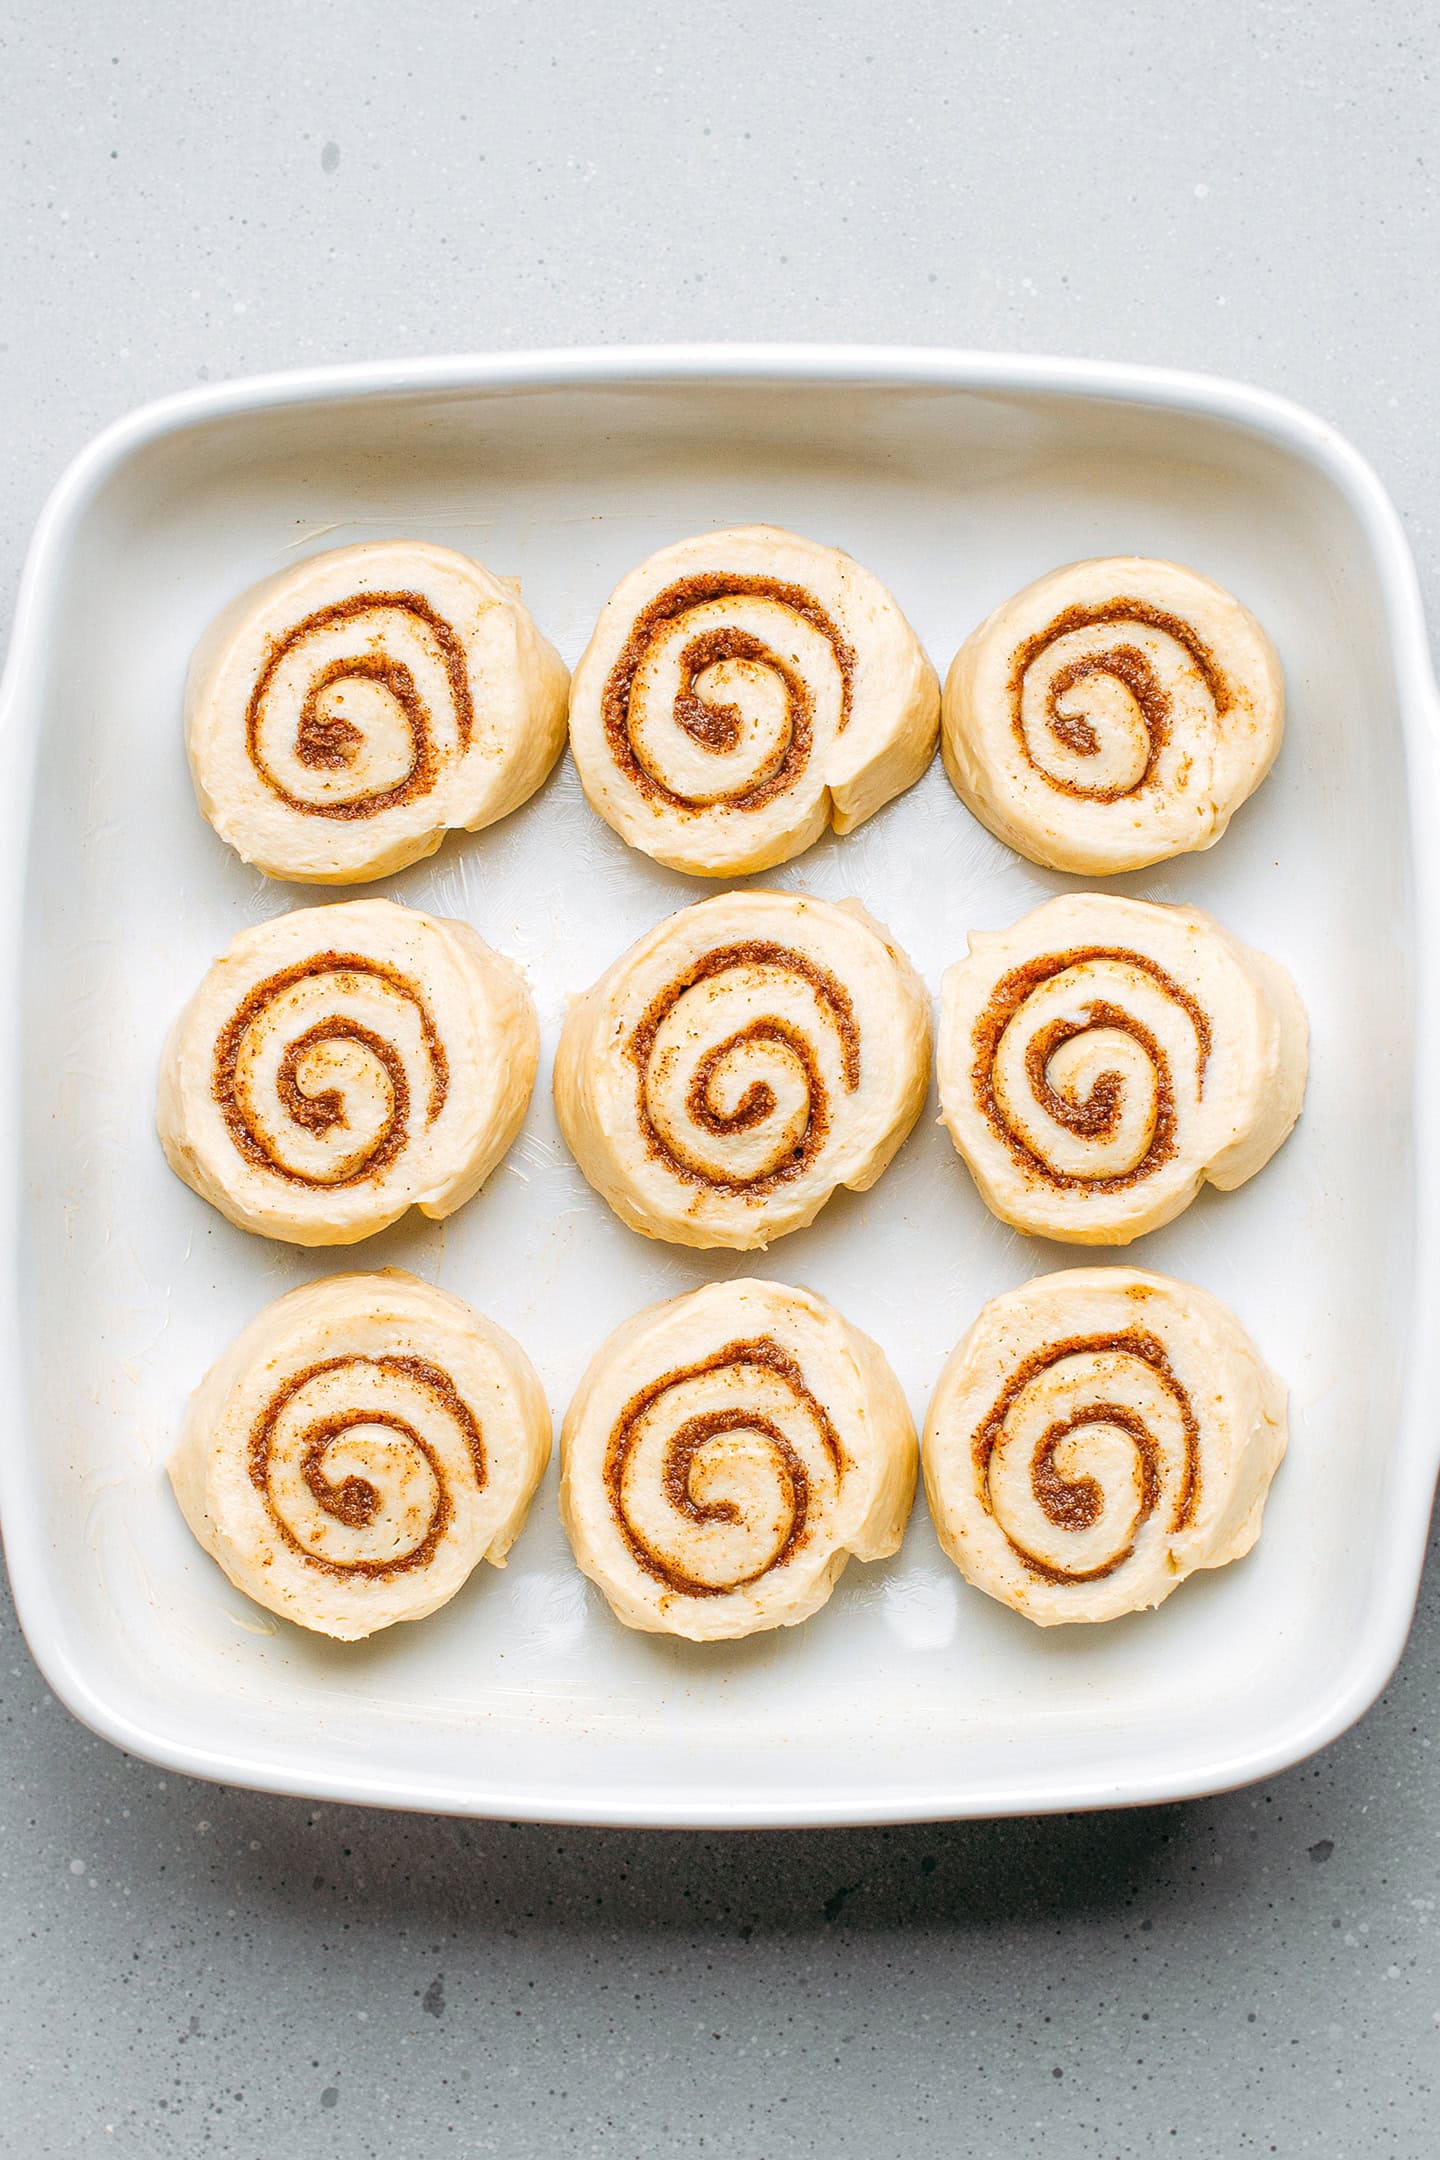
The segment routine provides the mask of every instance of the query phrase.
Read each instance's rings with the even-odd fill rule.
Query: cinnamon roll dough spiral
[[[811,1222],[838,1186],[865,1191],[878,1179],[917,1119],[927,1090],[931,1039],[928,994],[907,958],[859,904],[753,890],[702,901],[659,924],[570,1006],[556,1059],[555,1099],[562,1130],[585,1176],[627,1224],[647,1235],[694,1247],[754,1248]]]
[[[414,1205],[433,1219],[448,1216],[476,1193],[515,1139],[529,1102],[539,1054],[538,1024],[527,988],[515,964],[489,948],[468,925],[373,899],[297,911],[242,932],[217,960],[171,1030],[162,1061],[156,1124],[168,1161],[182,1179],[242,1229],[301,1245],[349,1244],[389,1226]]]
[[[924,1436],[925,1487],[941,1544],[970,1583],[1040,1625],[1101,1621],[1156,1606],[1196,1569],[1219,1567],[1247,1553],[1258,1538],[1267,1491],[1286,1446],[1286,1393],[1228,1307],[1198,1287],[1124,1267],[1072,1270],[1041,1277],[988,1303],[945,1367],[930,1408]]]
[[[618,1329],[595,1356],[568,1411],[562,1434],[561,1512],[578,1563],[627,1626],[703,1642],[802,1622],[826,1601],[849,1557],[880,1559],[898,1550],[913,1497],[917,1459],[915,1430],[897,1382],[878,1347],[813,1293],[764,1281],[740,1280],[705,1287],[645,1310]]]
[[[1213,845],[1273,764],[1283,733],[1284,691],[1280,661],[1259,623],[1231,594],[1197,573],[1163,560],[1121,557],[1074,563],[1041,578],[999,608],[967,639],[950,668],[943,701],[943,749],[947,771],[962,800],[988,828],[1030,861],[1089,876],[1124,871]]]
[[[571,682],[570,743],[591,806],[631,845],[672,868],[708,877],[763,870],[803,852],[831,825],[847,834],[919,778],[933,755],[938,724],[938,681],[905,617],[876,578],[842,552],[772,526],[750,526],[702,535],[664,548],[626,576],[607,603]]]
[[[313,556],[257,584],[227,607],[204,634],[191,663],[186,696],[186,741],[198,802],[219,836],[270,877],[316,883],[364,882],[389,874],[435,851],[449,829],[480,830],[519,806],[540,786],[563,748],[568,673],[519,600],[518,586],[451,550],[414,540],[356,545]]]
[[[942,1117],[992,1212],[1021,1231],[1077,1244],[1121,1245],[1171,1220],[1187,1207],[1205,1181],[1230,1191],[1260,1170],[1292,1130],[1302,1106],[1307,1070],[1307,1022],[1295,985],[1277,961],[1243,944],[1200,909],[1152,904],[1109,895],[1075,894],[1048,901],[1005,932],[972,934],[968,955],[943,977],[938,1057]]]
[[[399,1270],[337,1277],[293,1290],[261,1311],[217,1362],[193,1395],[168,1474],[190,1529],[235,1585],[268,1610],[316,1632],[349,1641],[433,1612],[452,1597],[483,1558],[502,1566],[550,1455],[551,1421],[539,1381],[518,1343],[458,1299]]]

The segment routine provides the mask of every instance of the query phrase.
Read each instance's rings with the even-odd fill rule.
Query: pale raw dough
[[[562,1434],[561,1513],[577,1560],[627,1626],[703,1642],[800,1623],[824,1604],[849,1558],[877,1560],[897,1551],[913,1499],[917,1459],[914,1426],[897,1382],[879,1348],[815,1294],[766,1281],[739,1280],[710,1285],[648,1309],[618,1328],[594,1358],[569,1408]]]
[[[1283,676],[1278,656],[1256,619],[1225,589],[1174,562],[1120,556],[1074,563],[1043,577],[1000,607],[969,637],[952,664],[944,692],[943,741],[946,770],[963,801],[988,828],[1030,860],[1087,876],[1119,872],[1215,844],[1237,809],[1263,780],[1280,748],[1284,716]]]
[[[993,1213],[1025,1232],[1076,1244],[1121,1245],[1171,1220],[1187,1207],[1205,1181],[1229,1191],[1260,1171],[1291,1131],[1301,1110],[1307,1074],[1307,1024],[1295,985],[1279,963],[1242,943],[1200,909],[1151,904],[1109,895],[1073,894],[1047,902],[1005,932],[972,934],[968,954],[943,977],[937,1063],[943,1119]]]
[[[755,1248],[811,1222],[838,1186],[865,1191],[878,1179],[917,1119],[928,1087],[931,1040],[929,997],[907,958],[857,901],[831,903],[792,894],[751,890],[705,900],[660,923],[569,1007],[556,1061],[555,1098],[561,1127],[585,1175],[627,1224],[647,1235],[694,1247]]]
[[[199,804],[218,835],[270,877],[325,884],[363,882],[389,874],[435,851],[449,829],[479,830],[523,803],[545,779],[564,745],[567,672],[519,599],[518,587],[454,551],[422,542],[398,540],[357,545],[312,556],[248,589],[209,626],[192,659],[186,693],[186,743]]]
[[[847,834],[918,779],[934,755],[940,689],[933,669],[892,597],[874,576],[842,552],[772,526],[752,526],[706,534],[665,547],[625,577],[607,603],[571,682],[570,742],[589,802],[629,844],[671,867],[707,877],[761,871],[803,852],[830,826]]]
[[[435,1219],[450,1215],[477,1191],[515,1139],[529,1102],[540,1048],[535,1012],[520,971],[462,922],[432,917],[382,900],[362,900],[297,911],[242,932],[217,960],[171,1030],[162,1061],[156,1122],[168,1161],[181,1178],[241,1228],[306,1246],[350,1244],[390,1225],[414,1205]]]
[[[293,1290],[260,1312],[213,1367],[193,1396],[168,1473],[189,1528],[237,1587],[279,1617],[346,1641],[431,1613],[452,1597],[483,1558],[501,1566],[519,1531],[549,1456],[552,1422],[538,1378],[518,1343],[457,1298],[398,1270],[335,1277]]]
[[[1040,1625],[1101,1621],[1157,1606],[1195,1569],[1220,1567],[1248,1552],[1257,1539],[1269,1486],[1286,1447],[1286,1391],[1228,1307],[1200,1288],[1124,1266],[1048,1274],[991,1301],[946,1364],[930,1408],[924,1439],[925,1490],[941,1544],[970,1583]]]

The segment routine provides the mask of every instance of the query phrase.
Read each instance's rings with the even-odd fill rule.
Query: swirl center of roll
[[[1035,1351],[1018,1365],[971,1442],[977,1494],[1018,1559],[1037,1577],[1057,1584],[1102,1580],[1129,1561],[1147,1524],[1165,1504],[1165,1534],[1176,1535],[1193,1520],[1200,1494],[1200,1433],[1189,1395],[1157,1337],[1138,1329],[1095,1336],[1065,1338]]]
[[[1225,713],[1233,700],[1229,684],[1213,653],[1187,621],[1136,598],[1118,596],[1107,603],[1071,605],[1017,648],[1011,666],[1009,693],[1013,731],[1025,763],[1057,791],[1101,804],[1122,800],[1148,785],[1180,719],[1191,733]]]
[[[689,576],[664,589],[640,612],[607,680],[601,705],[607,741],[616,764],[641,794],[679,812],[757,809],[794,785],[806,769],[815,740],[844,732],[851,709],[856,654],[815,596],[799,586],[758,575],[712,573]]]
[[[249,990],[216,1040],[211,1089],[232,1141],[249,1163],[299,1186],[335,1188],[380,1176],[394,1164],[410,1142],[412,1102],[421,1106],[427,1128],[438,1118],[449,1089],[448,1059],[419,987],[397,969],[363,955],[324,951],[264,980]]]
[[[248,1469],[274,1529],[292,1551],[316,1568],[336,1576],[381,1579],[428,1563],[455,1514],[458,1477],[477,1493],[486,1486],[486,1458],[479,1425],[446,1371],[422,1359],[398,1355],[344,1355],[315,1362],[289,1378],[270,1400],[250,1434]]]
[[[988,1123],[1026,1170],[1053,1187],[1111,1193],[1137,1186],[1175,1156],[1180,1112],[1177,1069],[1183,1060],[1197,1102],[1203,1093],[1213,1034],[1206,1013],[1187,989],[1143,953],[1122,948],[1083,947],[1037,957],[1002,977],[974,1028],[972,1079],[977,1104]]]
[[[267,789],[292,811],[343,821],[368,818],[429,793],[444,759],[467,751],[475,723],[465,649],[452,626],[417,592],[357,593],[308,615],[271,643],[246,708],[246,745],[252,768]]]
[[[637,1118],[647,1151],[682,1179],[730,1195],[761,1195],[807,1171],[823,1149],[832,1124],[832,1096],[858,1090],[861,1074],[860,1030],[851,996],[830,972],[794,948],[762,940],[713,949],[698,959],[652,1001],[630,1042],[637,1078]]]
[[[823,1406],[808,1388],[798,1361],[770,1336],[731,1342],[704,1359],[663,1375],[635,1396],[622,1412],[609,1438],[603,1475],[615,1522],[635,1562],[668,1591],[689,1596],[721,1596],[745,1588],[789,1561],[814,1533],[817,1516],[837,1492],[847,1464],[838,1433]]]

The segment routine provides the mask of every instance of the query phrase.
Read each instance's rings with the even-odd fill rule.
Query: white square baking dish
[[[200,1776],[315,1797],[520,1818],[651,1825],[830,1825],[1088,1807],[1190,1796],[1277,1771],[1336,1736],[1371,1704],[1400,1654],[1416,1593],[1439,1451],[1434,1129],[1436,698],[1413,571],[1393,510],[1364,463],[1321,422],[1259,393],[1200,378],[1081,363],[917,351],[719,348],[496,356],[285,375],[185,395],[127,418],[80,456],[45,509],[25,576],[3,695],[4,1286],[7,1382],[0,1501],[20,1619],[49,1684],[83,1721],[134,1754]],[[170,1176],[150,1124],[156,1061],[167,1021],[215,952],[243,925],[328,896],[263,880],[228,854],[195,810],[182,751],[179,704],[188,650],[220,604],[300,551],[396,533],[443,540],[520,579],[537,621],[572,662],[618,574],[666,539],[763,518],[846,547],[890,584],[942,671],[967,631],[1000,597],[1067,558],[1128,550],[1184,559],[1236,590],[1272,630],[1290,678],[1290,729],[1278,768],[1215,850],[1114,881],[1117,891],[1200,903],[1293,969],[1313,1018],[1313,1077],[1303,1124],[1272,1166],[1236,1195],[1212,1193],[1126,1257],[1209,1286],[1234,1306],[1292,1390],[1292,1441],[1253,1557],[1188,1585],[1157,1613],[1093,1629],[1035,1630],[969,1589],[939,1553],[921,1501],[894,1562],[850,1569],[830,1605],[802,1629],[710,1648],[626,1634],[569,1562],[549,1476],[505,1573],[485,1568],[440,1616],[348,1648],[301,1635],[235,1593],[183,1528],[162,1473],[188,1391],[245,1320],[283,1287],[345,1266],[397,1263],[461,1292],[526,1344],[559,1413],[597,1341],[634,1308],[694,1283],[751,1271],[815,1286],[885,1346],[920,1416],[944,1356],[989,1294],[1090,1254],[1027,1242],[991,1219],[929,1116],[881,1183],[760,1256],[697,1255],[644,1242],[611,1218],[566,1157],[549,1104],[548,1069],[563,1003],[651,922],[709,889],[634,856],[586,807],[569,763],[523,811],[375,889],[474,924],[529,972],[546,1031],[540,1083],[520,1143],[484,1193],[448,1225],[398,1229],[347,1255],[273,1247],[234,1230]],[[968,817],[939,769],[849,840],[830,839],[767,881],[862,901],[895,931],[933,987],[972,927],[995,927],[1076,882],[1024,864]]]

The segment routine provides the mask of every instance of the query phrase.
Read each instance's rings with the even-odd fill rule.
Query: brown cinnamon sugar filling
[[[252,1430],[248,1453],[249,1475],[279,1536],[309,1566],[335,1577],[381,1580],[428,1565],[449,1525],[454,1507],[442,1461],[414,1426],[400,1416],[381,1409],[356,1407],[315,1420],[302,1433],[301,1476],[322,1510],[350,1529],[367,1527],[381,1507],[381,1495],[369,1479],[352,1475],[334,1484],[325,1473],[324,1460],[329,1448],[357,1426],[376,1425],[391,1429],[424,1458],[435,1481],[435,1502],[421,1539],[406,1553],[387,1559],[340,1561],[316,1554],[300,1540],[279,1511],[270,1488],[271,1455],[277,1424],[295,1397],[316,1378],[358,1366],[401,1378],[424,1389],[462,1432],[479,1492],[487,1483],[486,1457],[479,1424],[446,1370],[411,1355],[397,1355],[341,1356],[314,1363],[292,1376],[271,1399]]]
[[[273,999],[304,980],[328,975],[377,977],[416,1009],[426,1047],[431,1076],[426,1123],[433,1123],[446,1099],[449,1080],[448,1059],[419,987],[395,967],[363,955],[326,950],[264,980],[248,991],[217,1039],[212,1070],[212,1091],[233,1143],[249,1163],[293,1183],[314,1189],[338,1189],[378,1176],[403,1150],[409,1138],[410,1089],[403,1062],[395,1048],[359,1021],[340,1014],[317,1022],[287,1045],[276,1074],[277,1095],[287,1115],[301,1128],[320,1135],[345,1121],[344,1101],[338,1089],[308,1096],[300,1089],[296,1072],[305,1054],[323,1041],[355,1042],[377,1059],[387,1074],[391,1098],[389,1115],[364,1161],[340,1179],[315,1178],[286,1164],[251,1118],[237,1091],[237,1069],[247,1035]]]
[[[759,596],[777,602],[808,622],[828,640],[843,684],[838,732],[843,732],[851,712],[856,655],[826,610],[802,587],[760,575],[697,573],[674,583],[655,596],[639,614],[608,678],[602,697],[602,717],[608,744],[618,767],[642,795],[681,813],[701,815],[708,809],[755,810],[789,788],[805,768],[813,745],[814,705],[811,691],[792,664],[747,631],[718,628],[701,633],[684,648],[673,718],[695,742],[720,754],[732,750],[740,738],[741,717],[735,707],[708,705],[694,694],[694,678],[721,659],[743,657],[772,669],[785,685],[788,723],[777,750],[743,791],[716,804],[696,803],[670,790],[637,756],[631,722],[631,702],[635,679],[660,628],[688,611],[718,598]]]
[[[1100,1073],[1083,1102],[1073,1102],[1055,1091],[1047,1075],[1052,1059],[1063,1044],[1093,1030],[1108,1029],[1126,1033],[1140,1045],[1155,1074],[1156,1101],[1154,1125],[1144,1157],[1128,1171],[1095,1176],[1061,1171],[1045,1161],[1009,1123],[995,1094],[994,1071],[1000,1040],[1025,1003],[1041,985],[1070,968],[1099,960],[1127,965],[1144,974],[1184,1011],[1194,1031],[1197,1047],[1197,1093],[1202,1094],[1213,1039],[1208,1018],[1191,993],[1143,953],[1123,948],[1083,947],[1037,957],[1001,977],[974,1028],[972,1082],[978,1108],[1024,1169],[1056,1188],[1111,1193],[1134,1187],[1171,1159],[1175,1151],[1177,1116],[1170,1062],[1156,1036],[1122,1008],[1100,998],[1090,1001],[1081,1020],[1058,1019],[1039,1029],[1026,1047],[1025,1068],[1038,1108],[1080,1137],[1102,1139],[1114,1132],[1123,1108],[1123,1077],[1115,1071]]]
[[[1136,645],[1120,642],[1102,652],[1079,657],[1056,669],[1045,696],[1045,722],[1056,739],[1079,756],[1099,755],[1100,739],[1084,716],[1059,713],[1058,702],[1077,683],[1101,674],[1123,682],[1139,711],[1150,744],[1144,769],[1134,781],[1117,787],[1087,786],[1073,777],[1058,775],[1039,765],[1031,753],[1023,718],[1023,692],[1029,670],[1051,645],[1072,632],[1104,624],[1140,624],[1164,633],[1185,650],[1207,687],[1217,715],[1224,715],[1233,700],[1228,682],[1212,652],[1189,622],[1139,599],[1118,597],[1100,604],[1073,604],[1018,647],[1012,661],[1009,688],[1013,731],[1027,764],[1057,790],[1083,800],[1114,802],[1145,788],[1170,734],[1171,700],[1146,654]]]
[[[1070,1357],[1112,1354],[1132,1357],[1146,1364],[1174,1403],[1184,1434],[1184,1464],[1169,1527],[1172,1536],[1189,1525],[1199,1504],[1201,1475],[1199,1427],[1188,1392],[1175,1373],[1162,1343],[1146,1330],[1131,1330],[1110,1334],[1065,1338],[1036,1350],[1018,1364],[971,1442],[977,1494],[1018,1559],[1036,1576],[1049,1582],[1078,1584],[1104,1579],[1130,1559],[1138,1534],[1159,1503],[1161,1489],[1160,1444],[1137,1412],[1112,1400],[1100,1398],[1047,1427],[1034,1448],[1030,1473],[1031,1491],[1048,1520],[1059,1529],[1078,1532],[1091,1528],[1103,1514],[1104,1494],[1097,1481],[1088,1477],[1066,1479],[1054,1461],[1061,1443],[1076,1431],[1104,1424],[1126,1432],[1136,1449],[1141,1498],[1127,1544],[1099,1566],[1088,1570],[1067,1570],[1040,1559],[1015,1540],[995,1512],[990,1494],[990,1466],[994,1451],[1005,1443],[1005,1422],[1018,1397],[1038,1375]]]
[[[820,1153],[831,1125],[829,1094],[812,1045],[801,1031],[779,1015],[759,1016],[712,1048],[699,1061],[686,1098],[686,1107],[700,1129],[719,1135],[752,1129],[773,1114],[776,1097],[764,1081],[750,1086],[733,1112],[720,1112],[709,1098],[713,1078],[727,1056],[748,1043],[770,1042],[783,1047],[802,1069],[808,1094],[808,1122],[796,1146],[783,1160],[748,1181],[712,1176],[674,1152],[656,1126],[649,1110],[648,1087],[657,1033],[680,998],[694,986],[736,968],[779,968],[803,977],[831,1022],[840,1042],[843,1078],[847,1092],[858,1090],[861,1073],[860,1029],[849,993],[830,971],[793,948],[766,941],[748,941],[707,952],[653,1000],[631,1038],[629,1052],[637,1072],[637,1121],[647,1152],[684,1180],[722,1194],[759,1196],[802,1174]]]
[[[758,1432],[771,1445],[782,1491],[787,1529],[774,1551],[758,1569],[729,1583],[715,1584],[695,1579],[656,1549],[631,1522],[625,1507],[624,1480],[640,1420],[672,1389],[695,1378],[733,1366],[760,1366],[779,1377],[816,1425],[839,1480],[849,1467],[840,1438],[825,1408],[807,1387],[799,1362],[771,1336],[731,1342],[701,1361],[664,1374],[634,1396],[621,1412],[607,1445],[603,1476],[615,1522],[636,1564],[669,1591],[697,1597],[727,1595],[752,1583],[788,1561],[804,1544],[809,1536],[810,1490],[805,1464],[775,1420],[740,1407],[712,1410],[687,1419],[665,1443],[661,1485],[668,1503],[688,1521],[738,1523],[742,1517],[732,1501],[699,1501],[691,1488],[695,1459],[708,1442],[727,1431]]]
[[[403,612],[424,630],[438,649],[450,688],[461,754],[469,747],[475,721],[465,648],[451,625],[417,591],[355,593],[302,619],[283,636],[272,639],[246,710],[246,745],[251,762],[264,785],[288,807],[303,814],[344,821],[368,818],[429,792],[439,769],[429,714],[408,667],[384,654],[382,630],[373,631],[371,652],[337,658],[318,671],[308,687],[297,722],[296,753],[302,763],[315,770],[342,770],[363,746],[363,732],[343,716],[321,712],[322,696],[336,683],[351,679],[378,682],[401,708],[411,737],[412,757],[406,773],[391,787],[337,802],[316,801],[292,794],[269,766],[260,748],[260,723],[275,675],[291,650],[307,638],[341,623],[382,612]]]

